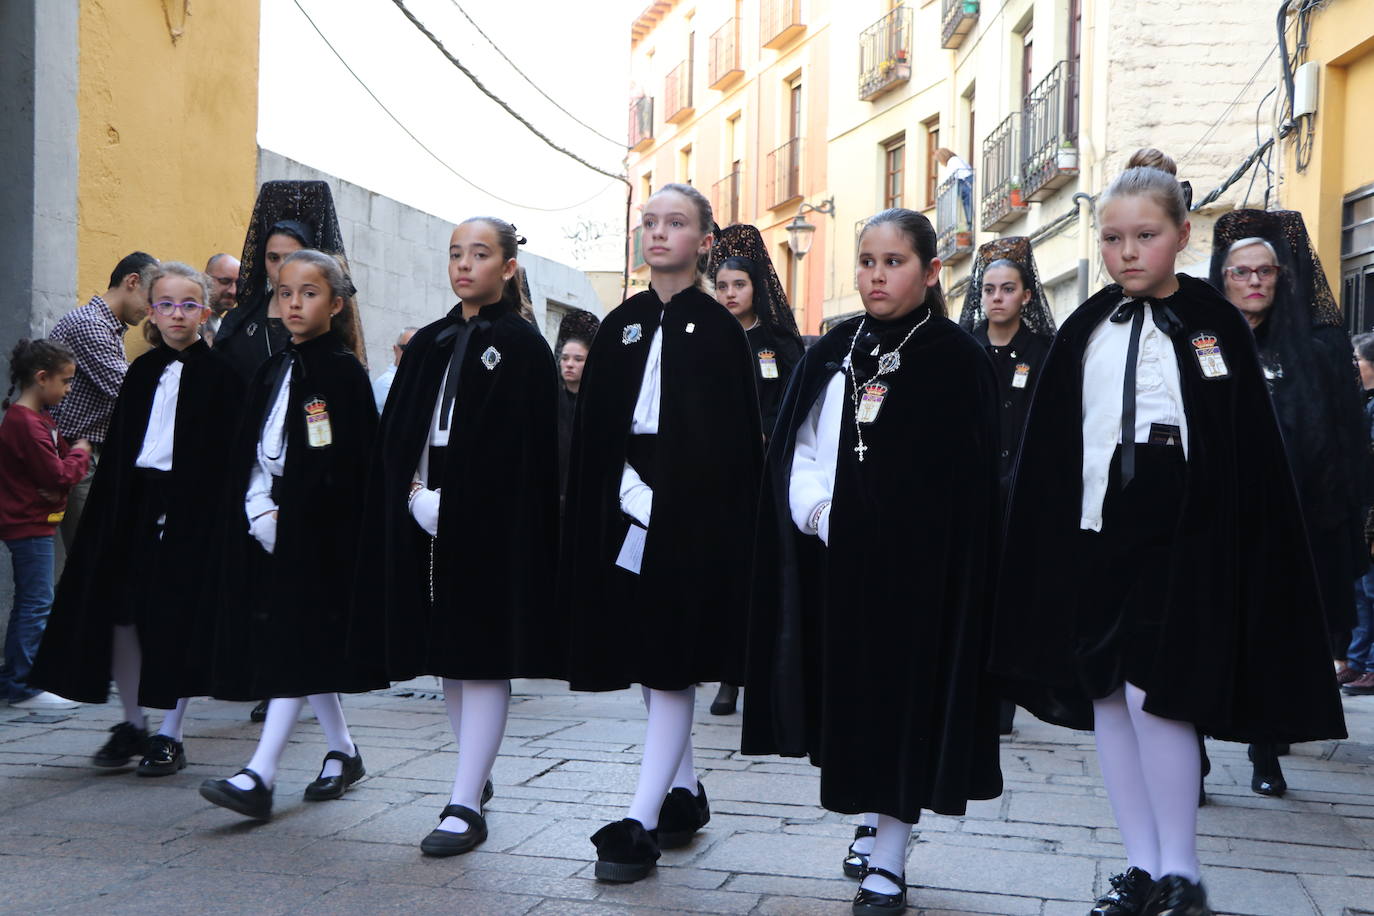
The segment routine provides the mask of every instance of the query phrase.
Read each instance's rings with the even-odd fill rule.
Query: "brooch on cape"
[[[625,327],[622,331],[622,345],[629,345],[638,342],[642,337],[642,326],[638,323],[633,323]]]
[[[894,351],[879,356],[878,369],[878,375],[893,373],[898,370],[901,364],[901,359],[900,352]]]
[[[483,353],[480,359],[485,368],[489,370],[494,370],[501,360],[501,355],[497,349],[493,346],[489,346]]]

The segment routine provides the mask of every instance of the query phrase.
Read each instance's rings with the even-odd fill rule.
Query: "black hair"
[[[1364,333],[1355,336],[1352,340],[1355,351],[1359,357],[1367,362],[1374,363],[1374,333]]]
[[[76,356],[68,345],[59,340],[45,338],[36,340],[21,339],[15,344],[10,357],[10,387],[2,408],[8,410],[12,403],[10,396],[14,394],[16,388],[21,392],[32,384],[36,373],[40,371],[53,372],[68,365],[76,365]]]
[[[520,246],[527,244],[527,239],[521,235],[513,224],[500,218],[489,216],[475,216],[465,220],[460,225],[475,222],[482,222],[489,226],[496,233],[503,260],[517,259]],[[516,304],[519,314],[527,320],[533,321],[533,311],[528,290],[528,281],[522,269],[518,267],[514,275],[505,281],[501,298]]]
[[[723,269],[742,271],[749,276],[753,290],[752,309],[756,315],[771,314],[769,298],[768,286],[760,266],[753,258],[736,255],[727,258],[715,267],[715,277]]]
[[[294,239],[306,249],[316,249],[315,231],[310,225],[301,221],[292,219],[282,219],[272,225],[267,234],[266,240],[276,235],[284,235]],[[263,246],[265,251],[266,239]]]
[[[158,262],[152,255],[141,251],[134,251],[121,259],[112,272],[108,288],[113,289],[120,286],[129,274],[140,274],[140,285],[146,285],[147,275],[151,268],[155,268]]]
[[[986,272],[995,268],[1013,268],[1017,273],[1024,290],[1034,291],[1034,279],[1030,274],[1028,267],[1019,262],[1006,258],[999,258],[987,264],[983,271],[986,277]]]
[[[914,252],[925,267],[938,257],[937,238],[935,230],[929,219],[916,211],[903,208],[889,208],[874,215],[865,224],[860,234],[860,239],[871,229],[884,224],[893,224],[905,235]],[[935,314],[945,318],[947,312],[943,290],[938,280],[934,285],[926,289],[924,303]]]

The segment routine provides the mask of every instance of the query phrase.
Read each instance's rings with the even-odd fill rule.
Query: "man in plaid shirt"
[[[77,371],[69,393],[52,411],[60,433],[69,443],[85,437],[93,444],[92,459],[86,477],[71,491],[56,547],[56,574],[59,578],[78,526],[115,403],[127,369],[122,337],[128,326],[136,325],[149,311],[149,291],[146,279],[158,265],[156,258],[137,250],[122,259],[111,274],[109,289],[61,318],[48,336],[66,343],[76,355]]]

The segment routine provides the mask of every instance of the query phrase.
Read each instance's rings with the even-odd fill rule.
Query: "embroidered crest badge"
[[[1229,377],[1229,370],[1217,337],[1214,333],[1207,331],[1201,331],[1190,338],[1190,342],[1194,348],[1194,353],[1203,377],[1207,379],[1223,379]]]

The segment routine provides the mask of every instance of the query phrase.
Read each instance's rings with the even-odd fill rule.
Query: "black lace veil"
[[[1008,260],[1022,268],[1023,280],[1028,275],[1030,279],[1031,298],[1023,308],[1021,314],[1021,324],[1034,334],[1048,339],[1054,337],[1056,326],[1041,284],[1029,239],[1021,236],[1007,236],[985,243],[979,248],[970,276],[959,324],[967,331],[972,331],[987,320],[982,305],[982,289],[984,274],[989,266],[998,260]]]
[[[732,257],[746,258],[754,263],[758,276],[754,284],[754,311],[759,320],[778,338],[793,340],[800,349],[802,343],[795,317],[789,305],[786,294],[769,255],[760,231],[752,224],[735,224],[715,232],[715,242],[711,250],[707,275],[712,282],[724,261]]]

